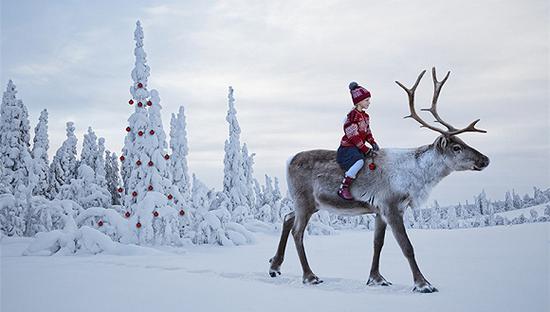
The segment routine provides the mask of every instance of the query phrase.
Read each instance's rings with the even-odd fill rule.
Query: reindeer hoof
[[[270,269],[269,271],[269,275],[273,278],[277,276],[277,275],[281,275],[281,272],[278,270]]]
[[[417,285],[413,288],[413,292],[424,293],[431,293],[438,292],[438,289],[427,282],[425,282],[425,283]]]
[[[388,281],[383,277],[379,274],[378,275],[369,277],[369,278],[367,282],[367,286],[388,286],[392,285],[392,283]]]
[[[273,278],[277,276],[277,275],[281,275],[280,268],[280,263],[274,263],[274,258],[271,258],[269,261],[269,262],[271,265],[269,271],[269,275]]]
[[[322,283],[323,283],[323,281],[319,279],[316,275],[312,274],[308,274],[310,275],[305,275],[303,278],[303,284],[312,285],[316,285]]]

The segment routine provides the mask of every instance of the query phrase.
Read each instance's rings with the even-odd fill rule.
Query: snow
[[[301,270],[293,244],[289,242],[281,277],[273,278],[268,277],[268,259],[274,254],[279,238],[278,234],[257,234],[257,244],[232,247],[199,246],[159,251],[144,247],[132,246],[124,251],[111,251],[125,256],[103,254],[66,257],[20,256],[33,239],[2,237],[2,311],[123,311],[299,311],[396,311],[404,309],[408,312],[421,311],[548,311],[548,274],[549,223],[535,223],[518,225],[454,230],[409,230],[419,265],[427,279],[441,291],[433,294],[419,294],[411,292],[412,280],[408,264],[389,232],[381,257],[381,273],[394,284],[388,287],[365,287],[372,254],[372,231],[341,231],[332,236],[307,236],[305,243],[312,269],[325,281],[320,285],[306,286],[301,283]]]

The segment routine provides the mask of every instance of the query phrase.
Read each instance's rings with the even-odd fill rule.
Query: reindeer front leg
[[[415,285],[413,291],[417,292],[428,293],[437,292],[438,290],[427,281],[422,274],[415,260],[413,247],[407,235],[406,230],[404,224],[402,215],[398,214],[397,209],[386,218],[388,222],[391,227],[393,234],[401,249],[408,261],[412,272]]]
[[[384,242],[386,228],[387,224],[382,218],[380,214],[377,214],[375,221],[374,246],[374,251],[372,263],[369,278],[367,282],[367,286],[388,286],[393,284],[386,280],[379,272],[379,262],[381,250],[383,246]]]

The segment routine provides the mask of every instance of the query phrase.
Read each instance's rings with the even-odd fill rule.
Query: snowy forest
[[[79,139],[75,134],[75,124],[68,120],[66,124],[66,139],[55,152],[49,150],[48,109],[42,111],[32,133],[27,109],[13,81],[9,81],[3,94],[0,115],[0,235],[37,237],[25,254],[56,254],[97,253],[130,244],[180,246],[204,244],[230,246],[254,243],[254,232],[278,232],[285,215],[294,209],[292,200],[281,192],[279,178],[266,175],[262,182],[254,177],[254,153],[241,141],[234,88],[228,87],[227,110],[228,136],[225,142],[223,190],[216,190],[205,185],[188,167],[187,156],[194,147],[188,146],[185,109],[182,105],[177,112],[171,114],[168,133],[164,127],[160,92],[148,85],[150,70],[144,48],[144,32],[138,20],[134,34],[135,46],[135,66],[131,72],[130,97],[127,103],[129,114],[123,148],[120,153],[108,149],[106,139],[97,136],[91,125],[82,139],[82,149],[78,151]],[[436,201],[419,210],[408,209],[405,214],[406,227],[418,229],[450,229],[492,226],[507,226],[515,224],[550,221],[550,189],[533,188],[533,194],[518,194],[512,189],[499,200],[490,200],[482,190],[473,200],[442,208]],[[314,215],[308,228],[308,234],[321,235],[333,234],[342,229],[374,229],[374,216],[347,217],[332,215],[323,211]]]

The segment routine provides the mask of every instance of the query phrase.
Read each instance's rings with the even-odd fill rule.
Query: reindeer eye
[[[453,151],[457,152],[461,150],[462,149],[460,145],[454,145],[453,147]]]

